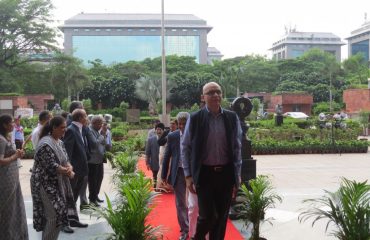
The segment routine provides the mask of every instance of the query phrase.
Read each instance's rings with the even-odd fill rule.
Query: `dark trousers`
[[[22,140],[18,140],[16,139],[15,141],[16,149],[22,149],[23,141]]]
[[[103,178],[104,172],[104,168],[103,163],[99,164],[90,164],[89,162],[88,166],[89,170],[88,178],[89,198],[90,202],[94,202],[97,201],[98,195],[99,194]]]
[[[153,176],[153,185],[154,189],[156,189],[157,183],[157,176],[159,171],[157,169],[156,171],[152,170]]]
[[[81,176],[75,175],[71,180],[70,178],[70,182],[73,193],[74,200],[76,203],[79,196],[79,193],[82,187],[84,180],[84,178],[87,176]]]
[[[199,212],[196,231],[194,238],[196,240],[204,240],[207,233],[209,233],[209,240],[223,240],[225,235],[228,214],[232,197],[232,193],[234,184],[235,183],[234,176],[233,166],[230,164],[220,168],[216,168],[208,166],[202,166],[199,177],[199,181],[196,188],[198,198]]]

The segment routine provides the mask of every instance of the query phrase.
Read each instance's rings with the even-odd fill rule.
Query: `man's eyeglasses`
[[[222,94],[221,90],[212,90],[210,91],[205,93],[205,95],[212,96],[216,94],[216,95],[220,96]]]

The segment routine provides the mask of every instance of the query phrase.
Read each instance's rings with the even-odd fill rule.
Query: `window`
[[[303,106],[296,104],[292,106],[292,107],[293,112],[301,112],[302,110],[301,111],[302,107]]]
[[[359,42],[355,43],[354,42],[351,46],[351,54],[354,55],[360,52],[363,53],[366,61],[369,61],[369,40]]]
[[[161,37],[157,35],[147,36],[140,36],[131,35],[127,36],[72,36],[72,45],[74,50],[75,48],[74,56],[83,60],[86,65],[89,60],[93,60],[98,58],[102,60],[104,64],[111,64],[115,62],[126,62],[131,60],[138,61],[144,60],[146,58],[153,58],[161,56]],[[199,62],[200,36],[166,36],[165,41],[166,55],[190,56],[195,57],[197,62]]]

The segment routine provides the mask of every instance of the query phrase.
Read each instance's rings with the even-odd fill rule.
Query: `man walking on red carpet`
[[[178,125],[178,129],[173,132],[169,133],[167,137],[167,144],[164,155],[162,166],[162,170],[161,177],[163,182],[167,182],[167,175],[169,170],[170,160],[171,164],[170,174],[168,179],[169,183],[173,186],[174,190],[178,222],[180,227],[181,235],[179,240],[187,240],[189,230],[188,211],[186,203],[186,185],[183,168],[183,159],[181,155],[181,142],[183,137],[183,133],[189,114],[186,112],[179,112],[177,116]]]
[[[195,235],[193,239],[198,240],[204,240],[207,233],[209,233],[209,240],[220,240],[224,239],[226,228],[228,213],[232,197],[240,183],[241,159],[241,146],[242,132],[239,120],[235,112],[221,108],[222,91],[220,86],[214,82],[210,82],[204,85],[202,95],[202,100],[206,103],[204,108],[192,114],[186,125],[184,133],[183,146],[184,161],[183,164],[187,187],[191,193],[196,193],[198,197],[199,213]]]

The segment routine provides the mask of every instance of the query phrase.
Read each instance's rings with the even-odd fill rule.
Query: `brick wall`
[[[29,102],[31,103],[33,107],[35,112],[39,112],[44,110],[48,107],[47,106],[48,101],[54,100],[54,96],[51,94],[42,94],[38,95],[28,95],[24,96],[27,97]]]
[[[308,115],[311,115],[311,111],[313,103],[313,98],[311,95],[307,94],[293,94],[286,93],[279,95],[271,96],[271,101],[268,109],[271,113],[275,111],[275,107],[278,103],[279,104],[283,107],[283,112],[290,112],[295,111],[295,107],[299,106],[300,107],[300,111],[303,112]]]
[[[370,89],[348,89],[343,91],[343,101],[346,105],[346,112],[350,114],[358,113],[362,110],[370,111]]]
[[[27,97],[23,96],[0,96],[0,100],[12,100],[13,105],[13,109],[20,108],[27,108],[28,106],[28,101]]]

